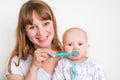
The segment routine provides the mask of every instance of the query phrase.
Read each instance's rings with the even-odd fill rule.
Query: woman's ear
[[[26,30],[24,30],[24,33],[26,37],[27,35]]]

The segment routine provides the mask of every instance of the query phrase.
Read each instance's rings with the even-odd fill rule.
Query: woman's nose
[[[41,35],[44,34],[44,30],[41,26],[39,29],[38,27],[37,35]]]

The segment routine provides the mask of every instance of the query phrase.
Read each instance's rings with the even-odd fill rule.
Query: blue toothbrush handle
[[[58,53],[54,55],[57,57],[65,57],[73,55],[78,55],[80,53],[76,51],[74,52],[62,53]],[[48,58],[50,58],[51,57],[48,53]]]
[[[62,53],[58,53],[54,55],[57,57],[62,57],[60,56],[64,57],[69,55],[68,54]]]

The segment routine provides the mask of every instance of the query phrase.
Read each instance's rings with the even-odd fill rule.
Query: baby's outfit
[[[88,58],[84,61],[83,62],[75,63],[71,61],[71,60],[67,58],[65,58],[61,59],[58,63],[57,68],[56,66],[55,72],[53,76],[52,80],[105,80],[104,74],[102,69],[100,65],[97,64],[93,61]]]

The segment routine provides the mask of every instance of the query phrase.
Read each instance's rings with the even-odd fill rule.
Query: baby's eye
[[[68,44],[68,46],[72,46],[72,44]]]
[[[84,43],[80,43],[78,45],[80,46]]]

